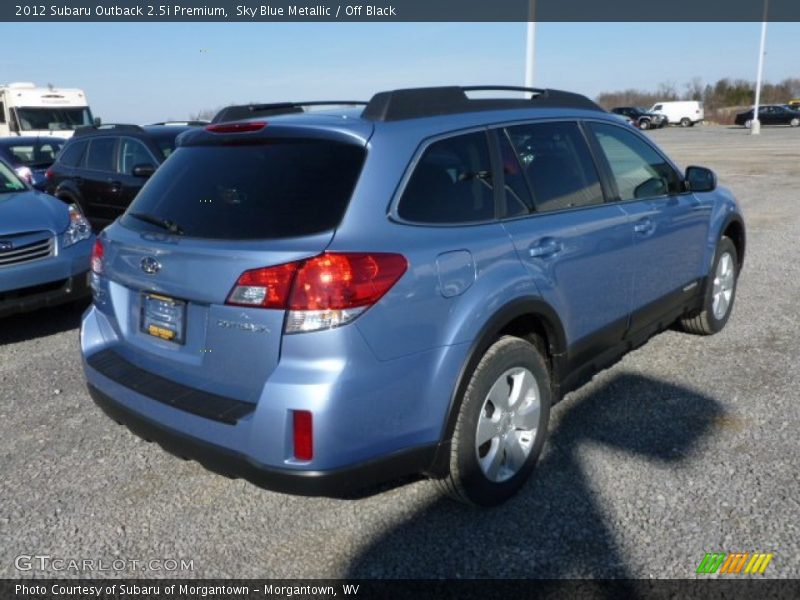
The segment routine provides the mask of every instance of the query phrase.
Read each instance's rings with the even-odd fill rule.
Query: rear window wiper
[[[168,219],[161,218],[150,214],[137,212],[130,212],[128,215],[137,219],[160,227],[174,234],[183,235],[183,229],[176,223]]]

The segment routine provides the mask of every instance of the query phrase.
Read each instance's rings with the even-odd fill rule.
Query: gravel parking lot
[[[724,333],[707,339],[671,332],[662,334],[559,404],[552,415],[550,440],[535,478],[510,503],[492,510],[469,509],[445,499],[426,481],[407,482],[364,498],[341,500],[285,496],[211,474],[198,465],[172,457],[114,424],[92,403],[84,387],[77,340],[81,307],[54,309],[0,321],[0,459],[3,463],[0,502],[0,577],[79,575],[70,571],[17,571],[16,556],[42,554],[63,558],[115,560],[192,559],[193,570],[123,571],[135,576],[226,577],[692,577],[705,552],[761,551],[775,554],[766,576],[800,578],[800,488],[798,434],[800,423],[800,212],[798,208],[800,130],[766,127],[758,138],[741,129],[707,126],[649,132],[682,165],[709,165],[742,202],[748,226],[747,256],[733,315]]]

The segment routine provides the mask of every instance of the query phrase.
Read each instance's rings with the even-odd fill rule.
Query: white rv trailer
[[[52,86],[38,87],[30,82],[0,85],[0,138],[12,136],[45,136],[70,137],[77,126],[90,125],[94,122],[85,93],[79,89],[56,88]]]

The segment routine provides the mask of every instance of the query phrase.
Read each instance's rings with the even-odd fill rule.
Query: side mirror
[[[138,164],[133,167],[132,171],[132,175],[136,177],[144,178],[148,178],[152,176],[156,171],[156,167],[151,164]]]
[[[714,190],[717,185],[717,178],[713,171],[707,168],[698,166],[690,166],[686,168],[685,179],[689,191],[700,192],[709,192]]]
[[[96,127],[100,127],[102,123],[102,119],[99,117],[95,117],[93,120],[93,125]]]

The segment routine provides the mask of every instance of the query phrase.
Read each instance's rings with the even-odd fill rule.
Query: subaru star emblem
[[[151,257],[146,257],[141,260],[140,264],[141,268],[145,273],[150,274],[154,274],[161,270],[161,265],[155,258]]]
[[[9,251],[13,249],[13,243],[10,241],[0,240],[0,252],[4,252]]]

